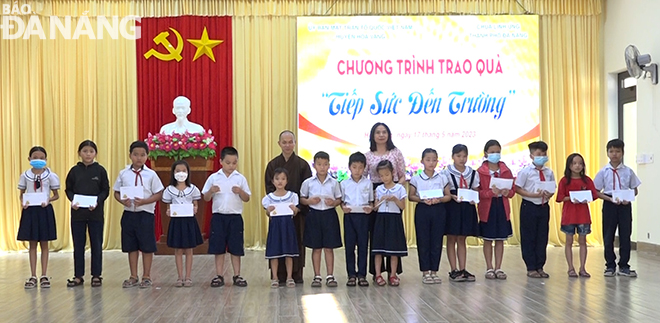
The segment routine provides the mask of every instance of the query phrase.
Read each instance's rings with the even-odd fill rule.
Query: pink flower
[[[193,145],[192,143],[188,143],[187,145],[186,143],[186,150],[190,150],[193,146]]]
[[[163,146],[163,150],[167,152],[170,152],[172,150],[172,146],[170,144],[166,144]]]
[[[217,146],[216,142],[211,142],[213,143],[208,144],[208,147],[211,149],[215,150],[217,147]]]
[[[204,143],[201,143],[199,148],[202,149],[204,149],[208,146]]]
[[[156,146],[153,142],[149,144],[149,149],[152,150],[156,148]]]

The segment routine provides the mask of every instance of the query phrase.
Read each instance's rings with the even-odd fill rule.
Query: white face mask
[[[185,182],[188,177],[188,173],[184,172],[178,172],[174,174],[174,178],[179,182]]]

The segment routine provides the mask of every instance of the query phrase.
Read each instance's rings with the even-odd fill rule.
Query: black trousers
[[[549,229],[549,208],[548,204],[538,205],[523,199],[521,206],[520,217],[520,232],[522,257],[526,265],[528,271],[533,271],[542,270],[546,262],[547,256],[547,249]]]
[[[632,221],[632,208],[631,204],[625,205],[622,204],[618,205],[604,200],[602,211],[603,221],[602,225],[604,244],[604,255],[606,263],[606,268],[611,269],[616,269],[616,255],[614,251],[614,244],[615,234],[618,227],[619,239],[619,254],[620,258],[618,264],[620,268],[630,268],[629,264],[631,245]]]
[[[89,232],[90,239],[91,259],[91,272],[92,276],[101,276],[102,270],[102,255],[103,233],[104,221],[94,221],[87,220],[83,221],[71,221],[71,230],[74,247],[74,277],[83,277],[85,273],[85,260],[84,256],[87,237],[87,232]]]

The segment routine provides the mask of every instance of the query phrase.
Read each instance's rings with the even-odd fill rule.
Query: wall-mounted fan
[[[657,64],[651,62],[651,56],[648,54],[641,55],[638,49],[633,45],[628,45],[625,50],[625,59],[628,73],[632,76],[636,78],[646,78],[649,73],[653,84],[658,84],[658,69]]]

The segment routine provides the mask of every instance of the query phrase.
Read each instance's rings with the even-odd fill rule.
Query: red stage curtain
[[[176,117],[172,114],[173,100],[178,96],[185,96],[191,100],[191,112],[187,120],[200,124],[206,129],[211,129],[218,145],[218,155],[220,148],[232,144],[232,22],[230,17],[181,16],[181,17],[141,18],[141,38],[136,41],[138,98],[138,128],[139,139],[145,139],[149,132],[158,133],[162,125],[175,121]],[[203,35],[205,28],[207,37],[212,41],[223,41],[205,52],[211,51],[216,61],[190,42],[206,38]],[[156,238],[161,236],[161,216],[156,216]],[[164,32],[168,33],[167,42],[156,43],[156,38]],[[157,54],[145,59],[145,54],[152,49],[167,56]],[[207,229],[211,216],[211,208],[206,208]],[[216,157],[214,165],[214,171],[220,167]],[[175,50],[181,46],[180,58]],[[172,29],[180,34],[180,40]],[[201,56],[194,58],[201,51]],[[156,215],[161,214],[156,208]],[[166,186],[170,183],[162,183]]]

